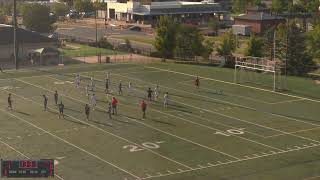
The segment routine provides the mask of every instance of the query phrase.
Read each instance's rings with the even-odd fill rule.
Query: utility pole
[[[13,36],[14,52],[14,60],[16,71],[18,68],[18,51],[17,36],[17,15],[16,4],[16,0],[14,0],[13,5]]]

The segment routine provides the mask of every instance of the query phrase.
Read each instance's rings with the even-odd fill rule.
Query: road
[[[58,28],[55,32],[59,35],[65,35],[74,37],[78,39],[85,40],[90,40],[95,41],[96,37],[96,31],[94,27],[75,26],[71,26],[71,27]],[[125,35],[134,36],[139,36],[144,37],[148,36],[152,37],[152,36],[144,32],[139,32],[121,29],[117,29],[109,27],[108,29],[103,28],[99,28],[97,29],[98,39],[105,36],[110,37],[108,36],[116,35],[120,35],[127,36]],[[153,45],[152,45],[145,43],[138,42],[132,41],[131,43],[133,48],[135,49],[148,50],[152,50],[153,52],[154,48]],[[115,45],[119,45],[119,44],[124,42],[125,41],[121,39],[109,38],[108,39],[109,42]]]

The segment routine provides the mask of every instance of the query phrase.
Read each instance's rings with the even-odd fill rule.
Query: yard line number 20
[[[153,142],[145,142],[140,145],[142,146],[134,145],[127,145],[123,146],[123,149],[129,149],[129,152],[136,152],[141,151],[147,149],[156,149],[160,148],[160,145],[158,145],[164,142],[162,141],[158,141],[160,142],[151,143]]]

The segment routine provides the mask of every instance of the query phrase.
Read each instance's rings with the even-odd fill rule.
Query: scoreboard
[[[8,178],[26,178],[30,177],[35,178],[40,177],[38,178],[50,177],[54,177],[54,160],[52,159],[42,159],[40,160],[1,160],[1,177]]]

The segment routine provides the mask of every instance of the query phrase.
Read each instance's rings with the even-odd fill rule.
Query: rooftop
[[[41,35],[40,33],[27,30],[20,28],[18,28],[17,31],[17,36],[18,42],[29,43],[34,43],[53,42],[57,42],[57,40]],[[8,44],[13,43],[13,28],[11,25],[1,24],[0,25],[0,44]]]
[[[235,17],[235,19],[248,20],[256,20],[260,21],[265,20],[283,20],[284,18],[279,16],[275,16],[267,13],[261,12],[262,13],[252,14],[248,14],[242,15]]]

